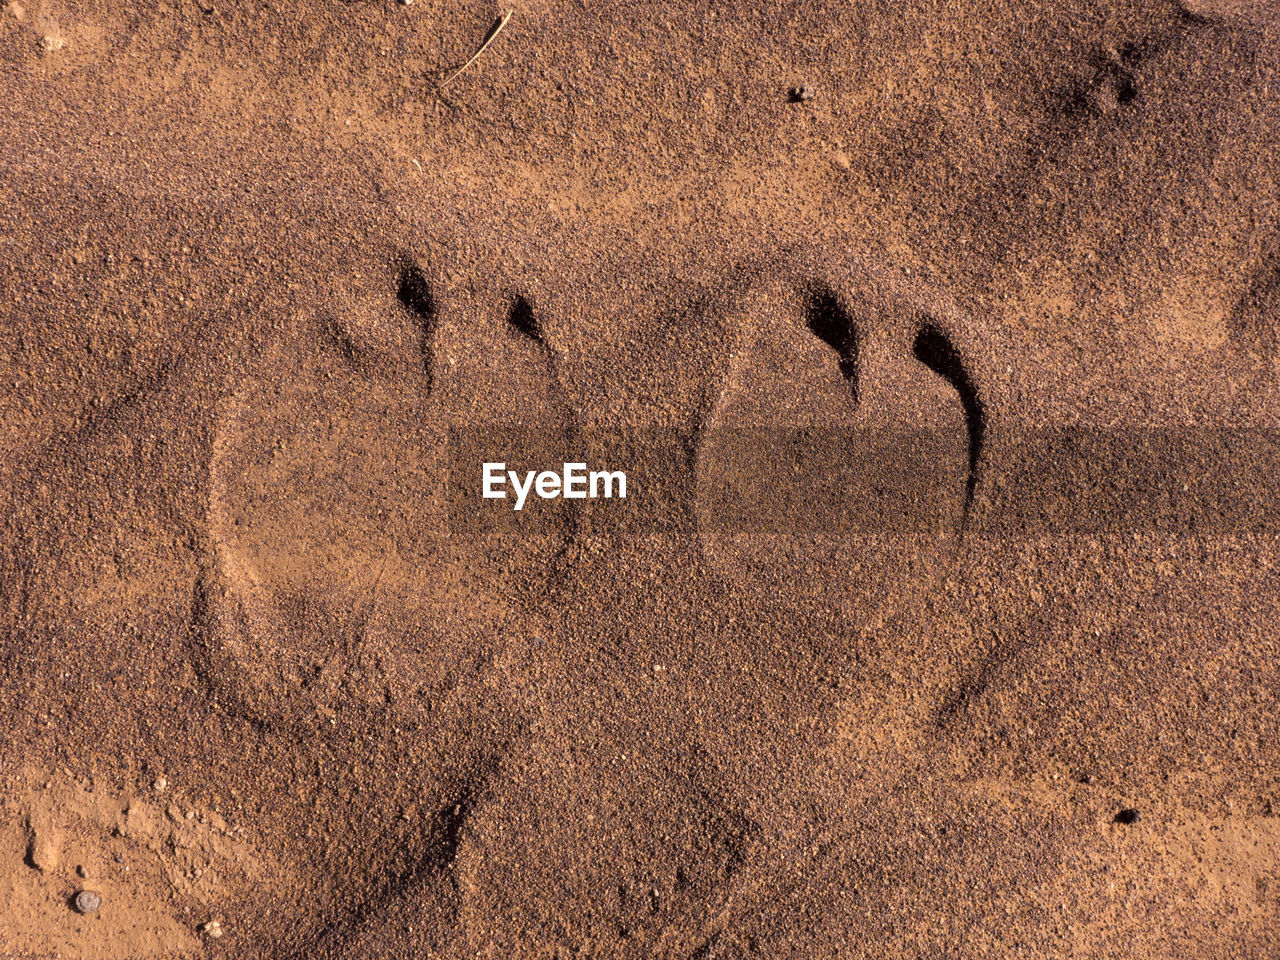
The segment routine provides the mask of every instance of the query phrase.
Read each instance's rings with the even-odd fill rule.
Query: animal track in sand
[[[968,464],[962,522],[962,529],[967,520],[976,488],[986,432],[986,413],[965,363],[944,331],[926,318],[918,330],[913,345],[913,353],[916,359],[951,384],[959,398],[964,412],[967,435]]]
[[[219,412],[210,469],[209,538],[212,550],[196,596],[195,656],[200,675],[259,719],[327,717],[342,700],[434,704],[475,680],[494,654],[521,594],[521,583],[553,563],[567,538],[567,524],[548,506],[533,532],[515,537],[510,529],[467,531],[462,499],[473,448],[529,443],[533,435],[552,447],[569,435],[569,416],[557,391],[553,357],[529,301],[498,296],[507,314],[461,296],[443,296],[426,268],[403,257],[379,282],[356,283],[276,339],[249,372],[230,388]]]
[[[958,314],[938,297],[921,298],[869,272],[834,285],[805,283],[756,291],[740,306],[734,357],[724,386],[702,432],[698,458],[698,519],[705,552],[724,580],[747,589],[870,612],[902,600],[894,591],[917,595],[954,550],[965,529],[976,490],[987,418],[967,362],[947,331],[958,328]]]
[[[554,463],[574,432],[551,349],[533,304],[521,296],[446,295],[420,263],[401,257],[379,284],[359,283],[277,338],[223,400],[210,466],[209,561],[197,592],[195,646],[198,672],[260,719],[328,715],[342,700],[431,704],[467,689],[506,642],[494,625],[512,617],[526,587],[541,592],[573,532],[571,511],[549,503],[531,525],[468,527],[478,503],[470,486],[450,479],[487,459]],[[719,575],[736,586],[866,611],[900,603],[904,583],[915,596],[952,554],[972,510],[987,427],[985,410],[966,361],[949,332],[961,327],[956,311],[936,296],[920,297],[869,271],[834,284],[808,282],[754,291],[741,305],[727,378],[700,434],[696,458],[696,514],[704,551]]]
[[[462,894],[458,871],[459,851],[473,827],[476,806],[486,788],[491,771],[482,766],[457,783],[449,783],[431,809],[416,811],[414,817],[389,827],[374,848],[381,856],[368,878],[355,878],[355,888],[341,907],[316,930],[303,935],[283,956],[300,959],[321,956],[348,958],[386,956],[390,942],[410,936],[417,951],[443,951],[457,938],[462,908]]]

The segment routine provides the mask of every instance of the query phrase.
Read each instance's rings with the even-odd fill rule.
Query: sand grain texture
[[[1280,423],[1280,11],[1273,2],[685,3],[428,0],[182,0],[151,5],[5,0],[0,27],[0,957],[675,958],[965,957],[1268,958],[1280,954],[1280,599],[1272,433]],[[539,504],[525,517],[476,509],[480,459],[547,466],[571,451],[629,473],[627,501]],[[1130,461],[1164,442],[1186,456],[1150,455],[1149,499],[1107,492]],[[509,8],[510,21],[474,64],[441,89]],[[92,915],[71,909],[79,889],[102,894]]]

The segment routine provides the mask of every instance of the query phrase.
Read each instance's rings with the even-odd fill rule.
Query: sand
[[[1280,523],[1275,511],[1280,355],[1280,6],[1267,2],[723,4],[433,0],[185,0],[148,5],[6,0],[0,8],[0,881],[0,957],[860,958],[972,957],[1269,958],[1280,952]],[[579,460],[628,473],[626,500],[539,500],[523,512],[479,497],[480,463],[501,460],[523,471]],[[510,10],[510,18],[475,63],[440,90]]]

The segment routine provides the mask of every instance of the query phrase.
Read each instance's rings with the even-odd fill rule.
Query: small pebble
[[[95,891],[87,890],[80,890],[75,896],[73,902],[73,906],[77,913],[86,915],[96,912],[100,907],[102,902],[101,895]]]
[[[200,926],[199,931],[212,938],[218,938],[222,936],[224,932],[222,926],[218,920],[210,920]]]
[[[1115,822],[1128,825],[1135,824],[1141,820],[1141,814],[1136,808],[1123,808],[1115,816]]]
[[[788,89],[788,95],[790,102],[796,103],[809,101],[813,98],[814,93],[811,87],[803,83]]]

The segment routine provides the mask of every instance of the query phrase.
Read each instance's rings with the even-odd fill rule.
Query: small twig
[[[473,56],[444,81],[439,85],[438,89],[444,88],[472,65],[485,51],[507,24],[514,12],[514,8],[505,13],[487,36]]]

